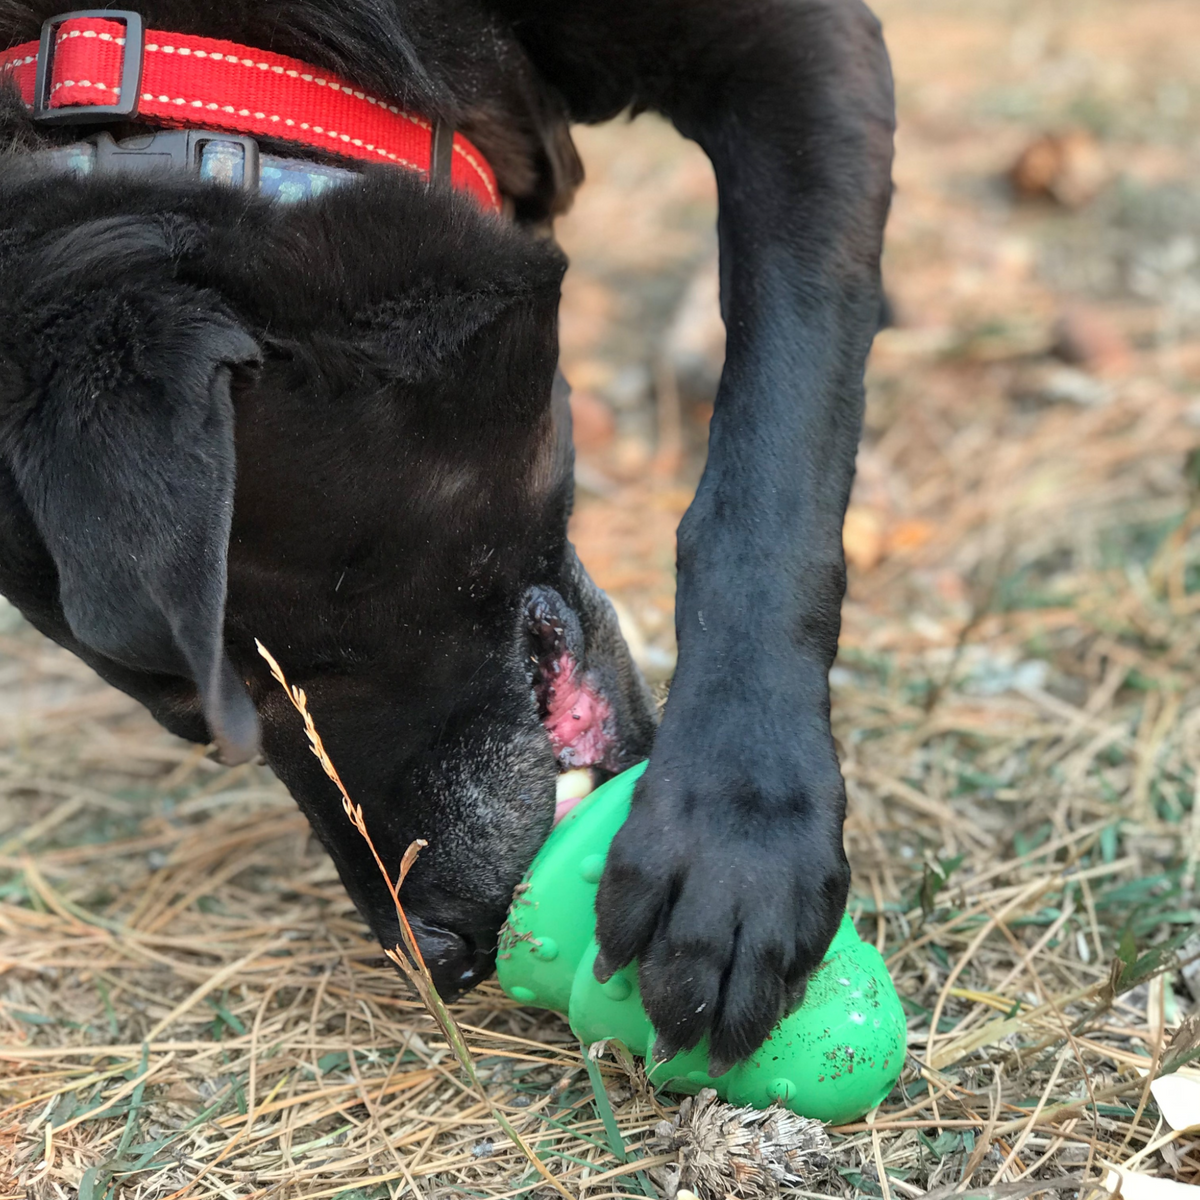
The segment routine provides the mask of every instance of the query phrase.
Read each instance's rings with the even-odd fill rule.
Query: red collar
[[[47,21],[41,39],[0,51],[0,76],[10,72],[23,100],[33,108],[36,120],[81,124],[130,120],[176,128],[203,128],[282,140],[362,162],[388,162],[429,174],[433,157],[433,125],[426,119],[406,112],[336,76],[295,59],[221,40],[144,29],[136,12],[110,11],[66,14]],[[472,194],[485,209],[500,212],[501,204],[494,174],[483,155],[461,135],[453,134],[449,179],[455,187]]]

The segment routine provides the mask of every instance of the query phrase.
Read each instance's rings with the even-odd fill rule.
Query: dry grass
[[[607,1059],[600,1067],[629,1164],[622,1163],[578,1048],[559,1019],[518,1010],[490,984],[457,1010],[489,1102],[464,1081],[443,1033],[380,960],[290,800],[256,768],[225,771],[152,731],[106,692],[79,682],[80,698],[38,714],[0,776],[10,798],[39,814],[2,848],[3,1117],[8,1196],[101,1195],[114,1175],[119,1196],[231,1197],[401,1193],[507,1196],[546,1187],[503,1137],[487,1105],[498,1104],[573,1196],[641,1195],[662,1159],[649,1137],[669,1103]],[[1200,1180],[1195,1146],[1186,1137],[1164,1142],[1145,1076],[1171,1059],[1170,1037],[1191,1003],[1175,952],[1151,949],[1195,927],[1195,793],[1200,733],[1191,621],[1148,583],[1102,572],[1071,583],[1096,601],[1091,612],[1047,606],[971,617],[940,645],[912,633],[886,650],[851,648],[838,677],[839,723],[851,800],[859,927],[884,949],[911,1015],[911,1060],[901,1087],[872,1120],[835,1135],[835,1180],[847,1194],[873,1194],[882,1164],[893,1196],[910,1196],[967,1177],[977,1184],[1096,1175],[1103,1162],[1126,1162],[1157,1140],[1140,1164]],[[21,634],[3,647],[42,679],[79,674],[70,661]]]
[[[1179,941],[1195,928],[1200,721],[1194,584],[1200,550],[1185,485],[1155,502],[1151,532],[1130,525],[1123,495],[1163,457],[1164,399],[1154,414],[1118,400],[1069,465],[1082,483],[1068,521],[1049,517],[1064,510],[1063,494],[1027,489],[1027,506],[1000,497],[991,513],[960,504],[953,521],[1010,530],[1001,565],[914,622],[893,594],[939,572],[982,533],[945,524],[914,552],[857,579],[836,686],[860,929],[884,950],[909,1009],[911,1058],[900,1088],[872,1120],[835,1133],[834,1192],[878,1195],[882,1167],[890,1196],[911,1196],[968,1178],[977,1186],[1037,1179],[1075,1191],[1108,1163],[1130,1163],[1200,1182],[1198,1145],[1161,1128],[1147,1078],[1172,1060],[1171,1038],[1200,989],[1184,962],[1200,945]],[[487,1102],[464,1080],[444,1035],[381,960],[288,797],[256,767],[226,771],[157,732],[124,701],[89,681],[74,662],[19,630],[2,644],[25,701],[5,718],[10,753],[0,760],[0,787],[26,817],[0,849],[3,1098],[0,1178],[13,1180],[3,1195],[173,1197],[532,1193],[547,1186],[504,1138],[488,1108],[497,1103],[572,1196],[645,1195],[663,1162],[652,1128],[673,1105],[609,1058],[599,1063],[606,1094],[598,1103],[587,1066],[563,1021],[517,1009],[490,984],[454,1011],[470,1043]],[[1038,572],[1089,529],[1143,542],[1121,562]],[[1053,420],[1021,449],[1029,467],[1056,455],[1061,432]]]
[[[1200,1011],[1200,512],[1193,455],[1200,446],[1200,326],[1181,281],[1151,295],[1061,282],[1062,246],[1077,268],[1153,255],[1136,239],[1130,198],[1194,181],[1196,151],[1137,125],[1160,84],[1158,13],[1178,46],[1200,15],[1189,3],[1004,5],[968,0],[883,0],[899,72],[904,119],[888,277],[904,323],[878,341],[853,522],[855,564],[835,685],[835,717],[848,786],[858,928],[884,950],[910,1015],[910,1058],[899,1088],[868,1122],[837,1131],[824,1195],[907,1196],[1089,1194],[1111,1163],[1200,1184],[1200,1140],[1163,1126],[1148,1081],[1189,1059],[1187,1017]],[[654,1127],[675,1108],[610,1055],[589,1064],[560,1018],[517,1008],[490,983],[456,1008],[487,1102],[462,1074],[446,1037],[370,940],[291,800],[261,768],[223,769],[168,736],[74,661],[10,620],[0,650],[0,1197],[215,1199],[554,1194],[501,1131],[489,1107],[497,1104],[570,1195],[585,1198],[655,1195],[667,1162]],[[709,254],[704,172],[651,125],[641,141],[626,130],[593,134],[584,152],[603,168],[585,216],[599,241],[591,256],[577,225],[565,230],[578,265],[565,328],[569,372],[598,389],[653,326],[641,308],[623,316],[597,264],[617,250],[623,287],[640,269],[686,278]],[[639,411],[628,411],[611,442],[583,455],[588,486],[575,527],[584,558],[617,596],[655,673],[670,662],[670,527],[688,498],[680,480],[648,477]],[[1003,112],[1065,114],[1082,94],[1115,113],[1105,146],[1129,178],[1079,215],[1012,207],[995,181],[1041,118]],[[1120,370],[1071,376],[1087,404],[1054,393],[1053,327],[1066,302],[1080,299],[1102,310],[1128,344]],[[1045,47],[1045,78],[1023,58],[1029,45]]]

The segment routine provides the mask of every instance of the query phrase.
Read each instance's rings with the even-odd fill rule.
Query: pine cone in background
[[[667,1152],[679,1152],[678,1166],[664,1169],[666,1191],[669,1196],[679,1188],[693,1192],[702,1200],[722,1200],[726,1197],[779,1198],[787,1187],[799,1187],[810,1190],[823,1181],[829,1171],[832,1147],[822,1122],[803,1118],[777,1106],[763,1111],[734,1107],[719,1100],[714,1089],[705,1089],[683,1101],[673,1121],[662,1121],[655,1127],[655,1141]]]

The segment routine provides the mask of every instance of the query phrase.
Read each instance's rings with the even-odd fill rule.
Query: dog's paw
[[[783,749],[741,746],[684,758],[676,749],[668,715],[649,766],[635,793],[631,815],[612,844],[597,900],[599,954],[595,973],[602,979],[637,957],[642,1000],[659,1037],[653,1053],[657,1061],[694,1046],[708,1034],[712,1074],[719,1074],[757,1049],[775,1024],[802,999],[805,983],[826,952],[844,912],[850,874],[842,843],[844,789],[828,733],[810,743],[794,738]]]

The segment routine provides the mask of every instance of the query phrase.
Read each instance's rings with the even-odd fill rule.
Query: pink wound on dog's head
[[[568,653],[564,652],[557,661],[552,685],[546,691],[546,712],[542,720],[559,763],[565,768],[577,768],[603,764],[613,746],[611,705],[595,686],[578,672],[577,665]]]

